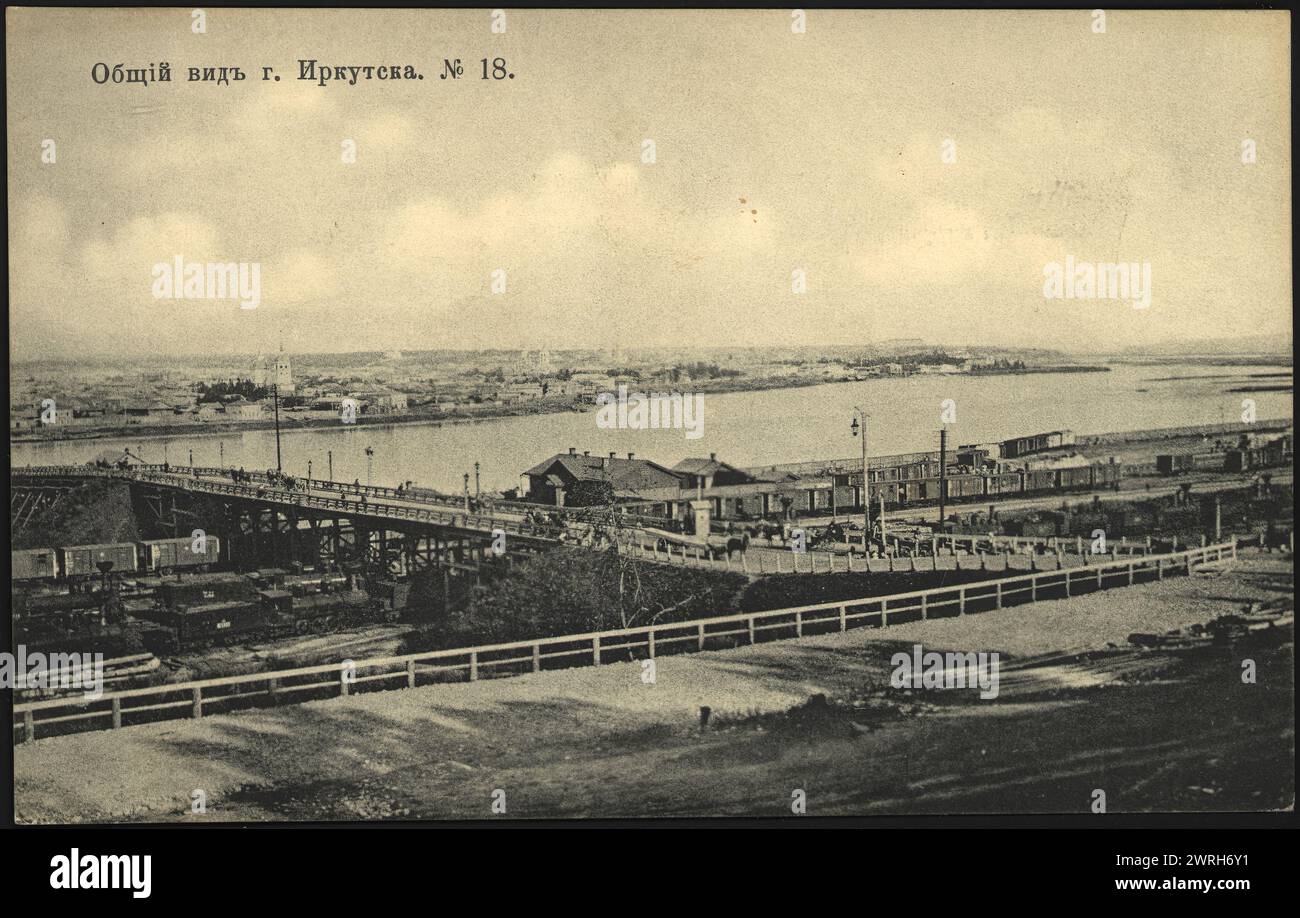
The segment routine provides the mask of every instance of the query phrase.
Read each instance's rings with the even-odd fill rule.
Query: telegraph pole
[[[939,530],[942,531],[945,518],[946,506],[946,457],[947,453],[946,444],[947,436],[945,427],[939,431],[940,439],[940,447],[939,454],[940,458],[939,481],[940,492],[939,497]]]
[[[275,428],[277,459],[277,472],[282,472],[281,446],[279,416],[278,405],[278,384],[272,384],[273,402],[274,408]]]

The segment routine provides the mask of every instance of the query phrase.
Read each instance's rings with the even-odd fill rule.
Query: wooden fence
[[[1165,578],[1178,570],[1189,574],[1196,565],[1237,558],[1236,540],[1172,554],[1135,556],[1087,567],[1079,567],[897,594],[607,631],[403,655],[163,685],[106,693],[97,699],[75,696],[14,705],[15,741],[33,741],[39,731],[70,732],[187,716],[200,717],[207,711],[273,704],[285,699],[347,695],[362,688],[378,689],[506,676],[572,666],[655,658],[664,653],[694,651],[837,631],[852,627],[966,614]]]

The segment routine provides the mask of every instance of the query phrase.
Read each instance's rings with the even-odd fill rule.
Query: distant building
[[[569,505],[580,485],[590,485],[593,492],[598,493],[600,484],[607,484],[615,500],[640,500],[673,499],[679,493],[685,476],[649,460],[637,459],[631,454],[625,459],[612,455],[596,457],[586,454],[578,455],[574,448],[566,454],[558,454],[526,471],[521,477],[521,486],[527,500],[559,507]]]
[[[295,386],[290,358],[282,350],[279,354],[272,356],[263,355],[258,357],[252,368],[252,382],[261,387],[277,386],[280,397],[295,394]]]
[[[241,399],[239,399],[225,404],[224,408],[226,417],[231,420],[244,421],[259,420],[263,417],[263,411],[261,405]]]
[[[173,406],[161,400],[157,400],[153,402],[128,404],[124,410],[125,419],[128,424],[161,423],[174,419],[176,413]]]

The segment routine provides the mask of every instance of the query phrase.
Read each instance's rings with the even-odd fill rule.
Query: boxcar
[[[897,481],[885,481],[883,482],[872,482],[869,489],[870,499],[873,506],[878,506],[882,489],[887,506],[896,506],[900,499],[900,493],[904,486]]]
[[[1019,472],[992,474],[987,479],[987,494],[991,496],[995,494],[1017,494],[1022,492],[1022,480]]]
[[[1042,492],[1055,490],[1057,486],[1057,477],[1056,470],[1050,469],[1036,469],[1025,472],[1025,488],[1027,492]]]
[[[901,483],[900,492],[903,500],[908,503],[922,502],[931,498],[930,479],[908,479]]]
[[[142,570],[153,572],[204,567],[217,562],[220,554],[220,540],[214,536],[206,536],[199,544],[200,551],[195,551],[195,540],[189,537],[146,541],[139,543]]]
[[[984,476],[972,475],[958,475],[947,478],[947,497],[952,500],[975,498],[984,496]]]
[[[1162,475],[1174,475],[1193,469],[1194,460],[1192,454],[1161,454],[1156,457],[1157,472]]]
[[[11,574],[13,580],[54,580],[57,576],[56,554],[54,549],[42,548],[41,549],[17,550],[11,552]]]
[[[1078,467],[1060,469],[1060,485],[1063,490],[1083,489],[1092,486],[1092,467]]]
[[[1094,466],[1094,484],[1097,486],[1107,486],[1112,485],[1119,481],[1121,477],[1121,466],[1117,463],[1108,463]]]
[[[117,573],[138,571],[138,553],[135,543],[115,543],[66,547],[59,549],[61,575],[67,578],[87,577],[100,574],[99,563],[108,562],[112,564],[110,571]]]

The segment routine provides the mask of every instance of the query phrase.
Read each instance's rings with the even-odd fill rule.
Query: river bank
[[[121,438],[138,439],[171,439],[276,429],[274,418],[235,422],[190,422],[146,425],[134,424],[42,429],[33,431],[10,431],[11,443],[51,443]],[[515,405],[486,404],[479,406],[463,406],[452,411],[410,411],[400,414],[356,415],[355,426],[378,428],[406,425],[437,426],[472,423],[510,418],[573,412],[586,413],[596,409],[594,403],[573,397],[538,399]],[[692,382],[688,388],[692,394],[723,394],[805,388],[846,382],[812,378],[762,377],[748,380],[732,378]],[[978,370],[963,374],[937,374],[933,375],[979,377],[1039,374],[1109,372],[1109,367],[1067,365],[990,370]],[[282,410],[279,422],[281,431],[332,428],[341,425],[337,416],[307,417],[289,410]],[[630,391],[683,391],[661,384],[629,386]],[[870,382],[877,377],[849,381]]]

